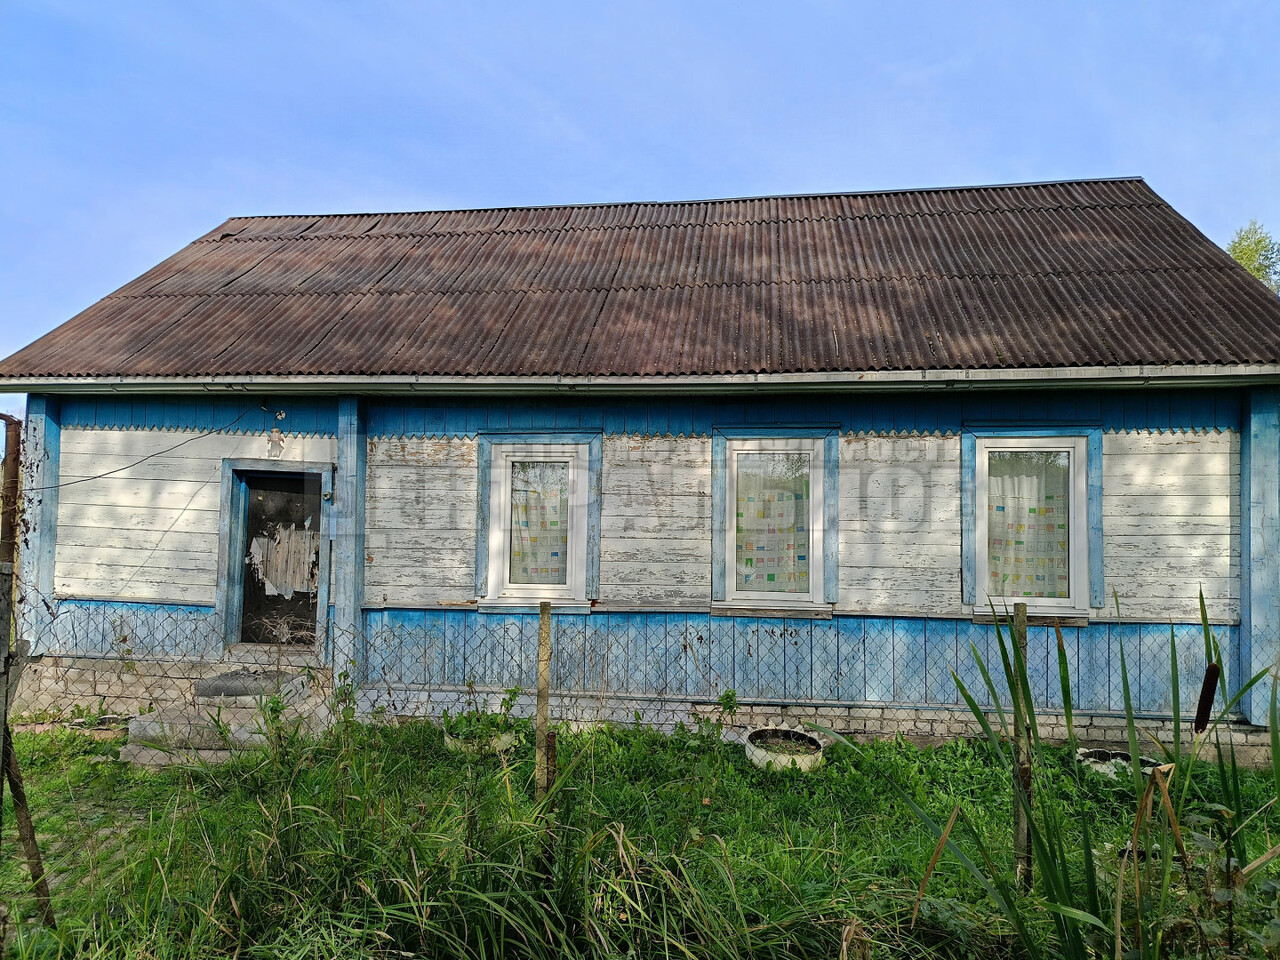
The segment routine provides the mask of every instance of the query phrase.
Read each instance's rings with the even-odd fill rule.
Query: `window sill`
[[[1027,612],[1027,626],[1052,626],[1056,624],[1061,627],[1088,627],[1090,622],[1090,611],[1066,610],[1059,612]],[[977,624],[992,624],[998,621],[1002,624],[1013,622],[1013,611],[994,616],[988,611],[980,613],[975,612],[972,616],[972,623]]]
[[[477,603],[477,610],[481,613],[539,614],[541,601],[535,599],[487,600],[481,598]],[[562,614],[590,614],[592,610],[591,602],[563,598],[559,599],[550,598],[544,602],[549,602],[553,613]]]
[[[726,603],[712,603],[710,610],[710,616],[729,617],[754,617],[832,620],[833,609],[831,604],[796,606],[774,606],[745,604],[741,602],[730,602]]]

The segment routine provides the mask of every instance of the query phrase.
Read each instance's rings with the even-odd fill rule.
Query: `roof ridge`
[[[1056,203],[1033,206],[980,207],[973,209],[911,210],[828,216],[778,217],[770,219],[706,220],[694,222],[583,224],[542,227],[495,229],[480,228],[414,232],[400,231],[381,233],[329,233],[214,237],[207,234],[188,244],[242,243],[292,241],[399,239],[483,235],[488,236],[577,232],[595,230],[664,230],[676,227],[700,227],[720,225],[820,223],[842,221],[860,221],[900,219],[1062,210],[1168,208],[1168,204],[1157,199],[1150,201],[1131,201],[1111,203]]]
[[[383,289],[367,286],[348,289],[274,291],[270,290],[141,293],[137,294],[110,294],[97,302],[161,299],[236,297],[335,297],[370,294],[388,296],[514,294],[544,293],[548,294],[715,288],[734,288],[815,284],[890,282],[921,282],[958,279],[973,280],[1025,279],[1035,277],[1114,277],[1145,274],[1184,274],[1190,272],[1221,272],[1233,270],[1233,263],[1219,265],[1205,264],[1186,266],[1138,266],[1121,269],[1037,270],[1021,272],[978,272],[926,274],[879,274],[874,276],[793,278],[633,285],[627,286],[512,286],[508,287]]]
[[[1146,183],[1141,175],[981,184],[961,184],[931,187],[887,188],[857,191],[824,191],[788,194],[772,194],[694,199],[624,201],[604,201],[584,203],[540,204],[412,210],[349,211],[320,214],[301,213],[235,215],[224,221],[311,218],[328,218],[433,213],[466,213],[572,209],[596,209],[610,207],[668,206],[673,205],[700,205],[717,203],[874,196],[1011,189],[1103,183]]]

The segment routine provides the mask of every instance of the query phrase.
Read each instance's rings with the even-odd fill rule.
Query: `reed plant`
[[[1011,789],[1010,796],[1028,820],[1035,887],[1029,896],[1018,888],[1013,864],[975,827],[971,812],[958,804],[945,824],[894,783],[889,785],[939,841],[918,892],[922,897],[941,854],[948,851],[985,890],[1008,922],[1027,957],[1101,958],[1153,960],[1165,956],[1237,954],[1246,938],[1254,949],[1273,956],[1280,947],[1280,887],[1272,880],[1257,884],[1268,864],[1280,854],[1280,843],[1250,858],[1247,827],[1273,807],[1280,792],[1280,709],[1277,705],[1277,677],[1271,676],[1270,719],[1272,741],[1270,791],[1262,800],[1247,799],[1233,741],[1222,736],[1243,698],[1269,675],[1263,669],[1231,691],[1219,643],[1200,597],[1205,667],[1188,745],[1184,736],[1177,647],[1171,626],[1169,649],[1173,727],[1170,743],[1141,732],[1135,714],[1124,645],[1118,651],[1134,805],[1127,844],[1109,855],[1101,855],[1091,826],[1096,818],[1082,781],[1093,774],[1077,763],[1069,767],[1077,789],[1063,792],[1053,749],[1042,739],[1023,645],[1013,641],[1013,618],[994,614],[1000,671],[1009,694],[1007,707],[990,668],[975,646],[970,648],[985,688],[984,703],[953,673],[960,694],[981,729],[994,762],[1012,782],[1018,775],[1015,741],[1021,731],[1029,738],[1033,758],[1031,790]],[[1069,664],[1060,628],[1055,627],[1058,669],[1069,757],[1076,755],[1077,741]],[[1158,750],[1163,761],[1144,772],[1139,746]],[[1034,920],[1048,914],[1056,934],[1047,942]]]

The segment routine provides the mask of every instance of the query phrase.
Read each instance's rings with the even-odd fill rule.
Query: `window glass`
[[[511,466],[511,497],[509,579],[511,584],[548,584],[565,585],[568,581],[569,504],[569,464],[562,462],[512,461]]]
[[[762,453],[739,453],[736,458],[736,589],[742,591],[808,594],[810,588],[810,455],[802,453]]]
[[[1070,598],[1070,539],[1069,532],[1071,472],[1071,453],[1064,450],[994,450],[987,453],[987,544],[988,566],[987,591],[990,596],[1019,597]]]

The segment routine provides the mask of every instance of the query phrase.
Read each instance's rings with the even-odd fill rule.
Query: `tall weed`
[[[1033,897],[1020,894],[1003,851],[993,849],[960,805],[944,827],[898,785],[891,785],[938,840],[938,852],[948,850],[996,902],[1028,957],[1057,956],[1078,960],[1094,957],[1159,958],[1172,952],[1211,955],[1221,947],[1234,952],[1245,934],[1268,952],[1280,947],[1280,914],[1275,913],[1277,886],[1268,880],[1264,890],[1271,903],[1259,903],[1244,927],[1238,907],[1249,902],[1249,885],[1280,852],[1279,843],[1250,862],[1245,827],[1275,803],[1280,787],[1280,758],[1276,677],[1271,689],[1272,794],[1251,811],[1246,801],[1234,745],[1221,734],[1243,696],[1268,675],[1262,670],[1230,694],[1219,645],[1200,599],[1205,648],[1207,694],[1200,699],[1189,748],[1184,748],[1177,651],[1171,627],[1170,653],[1173,741],[1167,744],[1151,739],[1166,761],[1143,773],[1125,650],[1119,650],[1133,804],[1129,842],[1114,856],[1099,856],[1091,826],[1096,817],[1084,779],[1089,776],[1078,763],[1069,768],[1074,790],[1064,791],[1038,727],[1036,705],[1023,652],[1013,640],[1010,619],[995,618],[1001,672],[1012,695],[1010,710],[1002,705],[1000,691],[976,646],[971,649],[993,708],[985,708],[957,675],[952,677],[982,731],[993,759],[1011,780],[1015,775],[1014,731],[1027,730],[1034,759],[1032,802],[1018,789],[1011,794],[1028,815],[1036,885]],[[1056,630],[1060,681],[1070,757],[1077,745],[1070,675],[1061,630]],[[1033,919],[1047,910],[1055,932],[1050,953]],[[1214,775],[1207,771],[1201,755],[1212,745]],[[1214,683],[1221,703],[1213,711]]]

